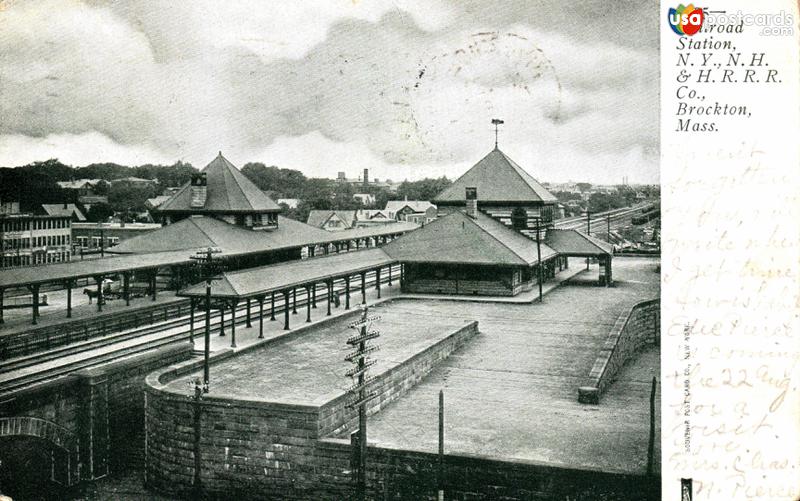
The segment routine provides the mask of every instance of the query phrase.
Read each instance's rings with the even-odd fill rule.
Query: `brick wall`
[[[191,388],[180,394],[167,391],[164,384],[193,369],[191,364],[148,376],[145,407],[146,444],[145,481],[147,486],[172,495],[191,495],[194,488],[195,411],[200,408],[200,481],[204,492],[208,495],[227,498],[239,496],[292,499],[320,499],[316,493],[329,483],[340,488],[349,489],[349,475],[342,472],[348,469],[349,459],[342,464],[336,458],[327,458],[317,439],[325,435],[354,429],[356,411],[345,407],[347,398],[344,394],[321,406],[288,405],[262,401],[212,397],[204,398],[199,404],[193,401]],[[370,404],[369,412],[374,413],[391,401],[403,395],[430,372],[436,364],[477,334],[477,322],[472,322],[457,330],[441,341],[380,375],[373,389],[379,394]]]
[[[580,388],[578,394],[579,402],[597,404],[602,394],[615,379],[621,368],[644,346],[649,343],[656,344],[660,342],[660,299],[639,302],[628,311],[620,315],[611,330],[589,374]]]

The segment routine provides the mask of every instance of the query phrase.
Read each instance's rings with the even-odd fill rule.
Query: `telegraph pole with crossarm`
[[[208,393],[209,389],[209,363],[210,341],[211,290],[213,278],[221,272],[222,268],[219,258],[215,259],[213,255],[223,252],[219,249],[210,247],[205,250],[198,251],[191,259],[198,263],[201,268],[201,275],[206,284],[205,307],[206,311],[205,320],[204,347],[203,380],[203,393]]]
[[[346,356],[345,360],[355,365],[344,374],[357,381],[347,390],[355,398],[348,404],[348,408],[358,408],[359,425],[358,434],[358,459],[356,481],[357,498],[362,500],[366,499],[366,461],[367,439],[367,402],[377,395],[369,390],[369,386],[373,379],[366,375],[370,367],[378,361],[367,356],[380,349],[378,345],[370,345],[369,341],[377,338],[381,335],[377,330],[371,329],[371,323],[381,318],[377,316],[368,316],[368,306],[363,305],[360,318],[348,326],[358,332],[346,340],[346,344],[356,348]]]

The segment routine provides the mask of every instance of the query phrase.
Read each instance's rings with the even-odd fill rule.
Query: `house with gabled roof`
[[[421,218],[423,222],[428,222],[436,217],[436,206],[428,201],[410,200],[393,200],[387,202],[385,209],[389,217],[399,221],[407,221],[415,215],[417,219]]]
[[[307,222],[308,225],[328,231],[340,231],[356,227],[357,217],[357,211],[353,210],[310,210]]]

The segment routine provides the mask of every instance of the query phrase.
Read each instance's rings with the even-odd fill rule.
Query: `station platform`
[[[29,331],[33,329],[67,324],[80,321],[87,318],[98,318],[102,315],[157,305],[163,305],[177,301],[186,301],[185,298],[176,297],[174,291],[159,291],[154,302],[151,297],[143,297],[131,298],[130,306],[126,306],[124,299],[107,300],[103,307],[102,313],[97,311],[96,299],[89,303],[89,297],[83,294],[83,288],[79,288],[72,291],[72,318],[67,318],[66,306],[67,302],[67,294],[66,289],[47,291],[48,305],[39,307],[40,316],[35,327],[31,322],[32,315],[30,307],[9,309],[4,309],[4,324],[0,325],[0,337],[21,332]]]
[[[369,420],[369,440],[374,446],[435,453],[438,448],[438,392],[443,389],[445,402],[445,454],[456,454],[508,461],[533,462],[559,466],[641,474],[646,470],[649,424],[649,401],[651,377],[659,377],[658,348],[648,349],[626,366],[599,405],[578,404],[577,388],[590,369],[618,315],[639,301],[659,296],[658,259],[631,259],[615,262],[616,287],[598,289],[568,282],[552,291],[544,303],[531,306],[496,303],[472,303],[466,311],[463,303],[452,301],[418,301],[417,316],[459,319],[466,315],[479,320],[481,334],[436,367],[426,379]],[[660,444],[656,439],[655,459],[660,458]]]

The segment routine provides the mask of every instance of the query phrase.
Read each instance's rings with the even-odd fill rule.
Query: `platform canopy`
[[[192,216],[175,223],[127,240],[114,247],[106,250],[112,253],[144,253],[215,247],[225,252],[240,255],[259,253],[306,246],[402,233],[416,229],[418,225],[412,223],[400,222],[385,225],[381,228],[367,227],[337,232],[329,232],[301,222],[279,216],[279,223],[276,229],[268,231],[254,231],[206,216]]]
[[[303,223],[283,218],[279,229],[271,231],[253,231],[239,227],[208,217],[195,216],[130,239],[115,247],[106,250],[106,254],[119,253],[116,256],[0,270],[0,289],[48,283],[56,283],[88,277],[113,275],[119,273],[192,263],[190,257],[198,251],[212,246],[221,250],[219,257],[232,257],[314,245],[319,245],[380,236],[396,235],[419,228],[417,224],[400,222],[376,227],[366,227],[340,232],[329,232],[311,227]]]
[[[463,212],[455,212],[440,218],[419,229],[387,244],[383,249],[387,254],[401,262],[465,264],[509,266],[532,266],[538,262],[536,242],[479,211],[474,219]],[[544,243],[541,243],[541,260],[544,261],[556,255],[554,250]]]
[[[262,297],[269,293],[300,287],[344,276],[352,275],[390,265],[398,262],[386,254],[381,247],[367,250],[317,257],[299,261],[293,261],[225,273],[213,280],[210,295],[215,298],[242,299]],[[186,297],[204,297],[206,293],[206,283],[201,283],[179,291],[178,295]]]
[[[185,251],[175,251],[136,255],[129,255],[79,261],[72,261],[39,266],[32,266],[1,270],[0,277],[0,289],[23,286],[50,283],[54,283],[97,276],[106,276],[128,271],[146,270],[166,266],[184,264],[192,262],[190,258],[191,252]]]
[[[465,191],[467,187],[477,188],[480,203],[500,203],[504,202],[517,203],[524,202],[531,203],[557,203],[557,198],[553,195],[529,174],[500,150],[495,148],[440,194],[432,202],[437,205],[463,205],[465,201]]]
[[[279,227],[270,231],[254,231],[247,228],[230,224],[209,216],[192,216],[174,223],[160,228],[152,232],[125,240],[118,245],[106,251],[113,253],[144,253],[215,247],[227,252],[240,253],[260,252],[298,247],[330,239],[331,233],[287,218],[279,217]]]
[[[568,229],[548,229],[545,240],[547,244],[560,254],[569,256],[580,257],[595,257],[609,255],[613,254],[613,246],[603,241],[576,230]]]

